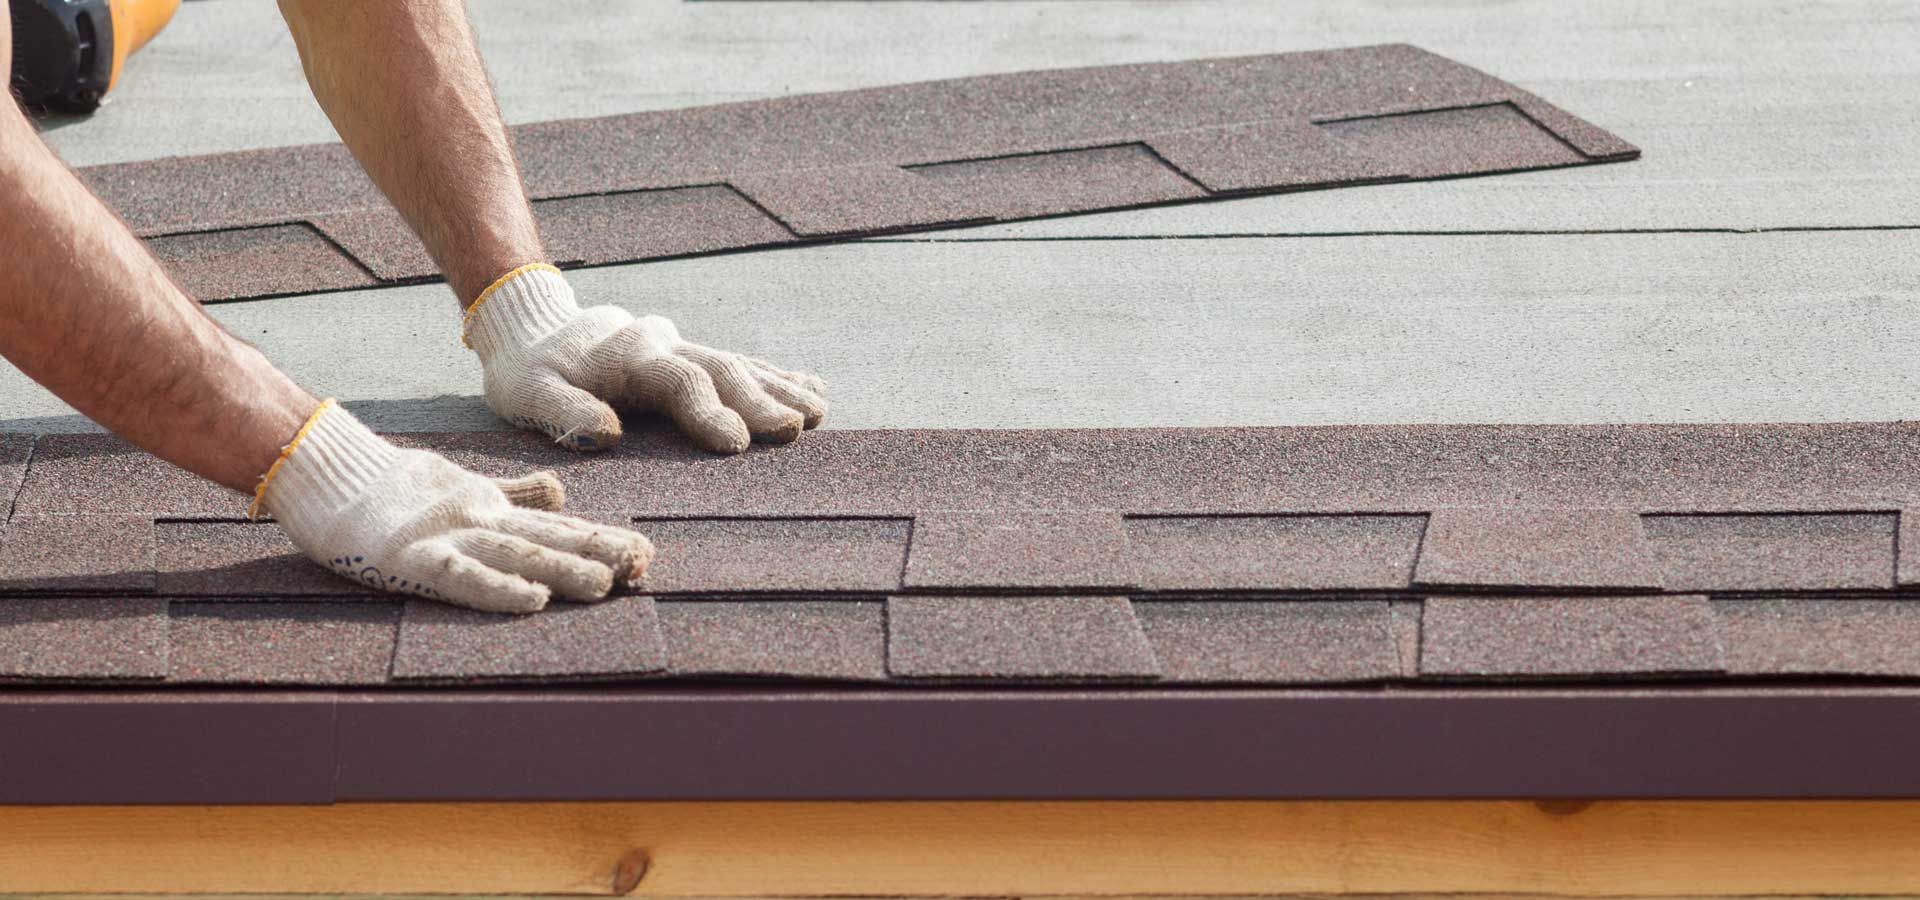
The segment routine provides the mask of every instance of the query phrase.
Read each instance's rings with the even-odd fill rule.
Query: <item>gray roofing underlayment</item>
[[[594,265],[1243,195],[1484,174],[1627,160],[1639,156],[1635,147],[1511,84],[1405,44],[1234,58],[1028,72],[519,126],[512,133],[549,253],[562,265]],[[340,144],[280,148],[90,167],[80,174],[144,238],[190,294],[215,301],[415,282],[436,277],[436,265]]]
[[[527,433],[394,434],[490,475],[557,469],[574,513],[649,533],[660,553],[647,578],[600,605],[564,603],[527,618],[486,614],[373,593],[302,559],[273,524],[243,521],[243,500],[104,435],[0,435],[0,684],[0,802],[329,802],[338,800],[1734,796],[1920,796],[1920,606],[1905,598],[1920,579],[1920,425],[1428,426],[996,431],[832,431],[722,459],[653,426],[606,454],[580,457]],[[1512,86],[1414,47],[1385,47],[1008,75],[524,126],[514,132],[546,240],[563,263],[588,265],[1217,197],[1634,159],[1638,150]],[[193,292],[211,301],[314,292],[430,279],[434,266],[337,144],[103,166],[82,172]]]

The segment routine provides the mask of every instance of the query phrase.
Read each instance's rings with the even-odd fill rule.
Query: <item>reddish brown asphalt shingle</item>
[[[75,597],[46,599],[0,598],[0,682],[16,679],[49,680],[111,680],[163,678],[168,670],[167,602],[154,598]]]
[[[266,522],[168,521],[154,525],[159,593],[182,596],[373,595],[366,586],[342,577],[306,558],[296,549],[279,526]]]
[[[1218,602],[1142,601],[1133,606],[1167,681],[1209,683],[1302,683],[1379,681],[1401,677],[1400,653],[1388,603],[1379,601]]]
[[[1221,194],[1336,186],[1396,178],[1452,176],[1630,159],[1634,147],[1504,82],[1412,46],[1389,45],[1304,53],[1008,74],[515,127],[527,184],[560,261],[601,263],[930,227],[1203,199]],[[384,280],[430,275],[431,265],[336,144],[98,167],[84,175],[144,236],[248,227],[277,227],[276,239],[297,242],[241,275],[199,257],[234,253],[232,237],[186,239],[173,254],[178,269],[210,299],[308,291],[358,276],[299,222],[323,230]]]
[[[701,600],[657,603],[657,609],[668,654],[669,672],[676,676],[731,676],[871,681],[886,679],[886,653],[885,604],[875,601],[803,601],[765,600],[744,602]]]
[[[1429,597],[1422,618],[1420,670],[1423,675],[1483,677],[1599,677],[1721,672],[1725,669],[1719,625],[1706,598],[1695,594],[1640,597]]]
[[[656,673],[665,669],[666,658],[651,598],[619,598],[596,604],[553,603],[541,613],[519,616],[479,612],[426,601],[409,601],[399,627],[397,648],[393,656],[392,675],[397,680],[467,681],[472,680],[585,678]]]
[[[16,499],[16,514],[116,514],[243,519],[247,502],[239,495],[146,454],[114,436],[102,434],[57,434],[41,436],[34,446],[33,466]]]
[[[1582,154],[1523,116],[1514,106],[1505,103],[1488,106],[1327,122],[1317,126],[1355,154],[1384,163],[1384,167],[1415,179],[1579,164],[1586,161]]]
[[[1608,509],[1502,507],[1436,510],[1430,515],[1415,571],[1416,584],[1441,586],[1532,588],[1660,589],[1662,577],[1648,546],[1637,511]]]
[[[1050,216],[1079,211],[1204,199],[1208,193],[1159,159],[1144,144],[1136,144],[933,164],[910,170],[918,176],[943,183],[951,190],[977,199],[981,206],[1002,219]]]
[[[1129,586],[1134,580],[1120,514],[1105,511],[1079,512],[1040,511],[1017,513],[934,512],[915,516],[905,578],[909,588],[1053,588],[1070,589]]]
[[[1081,431],[829,431],[729,458],[702,453],[665,428],[637,421],[620,449],[588,457],[560,450],[537,434],[397,435],[493,475],[554,467],[568,486],[571,509],[605,522],[642,522],[662,549],[649,589],[691,596],[658,628],[645,596],[603,607],[565,605],[524,620],[415,604],[391,653],[375,628],[342,626],[370,596],[313,597],[335,585],[293,555],[272,526],[234,523],[242,501],[104,437],[42,437],[13,514],[22,528],[51,516],[130,516],[134,527],[156,519],[161,598],[257,604],[266,596],[303,598],[291,615],[211,622],[203,606],[178,603],[173,638],[127,610],[130,596],[76,598],[54,608],[5,583],[57,563],[72,572],[124,574],[123,541],[93,544],[40,526],[49,543],[0,566],[0,606],[20,601],[0,646],[30,649],[12,671],[28,679],[161,677],[168,641],[194,642],[176,676],[221,683],[361,681],[384,653],[404,681],[759,678],[977,681],[996,684],[1153,679],[1285,684],[1324,679],[1609,679],[1650,676],[1723,679],[1722,647],[1738,676],[1900,676],[1908,600],[1892,589],[1895,519],[1920,477],[1920,424],[1679,426],[1399,426]],[[1717,591],[1781,590],[1777,617],[1754,605],[1707,616],[1698,593],[1605,597],[1637,582],[1636,528],[1663,579]],[[1533,592],[1573,574],[1596,574],[1586,587],[1533,598],[1444,596],[1490,589],[1466,580],[1423,601],[1409,581],[1416,565],[1495,573]],[[1084,585],[1116,551],[1135,561],[1133,597]],[[916,542],[916,584],[900,585],[913,518],[926,525]],[[260,656],[206,650],[265,634]]]
[[[331,602],[220,602],[173,604],[170,613],[169,681],[181,683],[211,683],[354,685],[385,683],[389,676],[402,606],[397,602],[348,604]]]
[[[653,593],[792,592],[842,591],[883,593],[898,589],[907,549],[909,521],[904,519],[639,519],[629,526],[649,537],[657,553],[643,580],[633,589]]]
[[[164,264],[179,286],[191,296],[206,302],[259,297],[285,293],[308,293],[372,287],[381,282],[318,231],[304,223],[213,232],[174,235],[149,239],[148,248]]]
[[[1675,591],[1768,591],[1887,590],[1895,586],[1897,513],[1857,513],[1853,514],[1763,515],[1653,515],[1643,519],[1651,545],[1665,571],[1666,586]]]
[[[1408,588],[1425,519],[1416,515],[1297,515],[1293,516],[1193,516],[1129,518],[1126,525],[1136,581],[1141,587],[1157,590],[1391,590]]]
[[[1126,598],[1117,597],[1054,596],[1050,597],[938,597],[891,597],[887,606],[888,670],[895,677],[964,680],[1134,680],[1155,678],[1161,671]]]
[[[150,518],[139,516],[89,515],[18,515],[0,527],[0,592],[50,592],[143,593],[155,590],[155,561],[154,528]]]
[[[1155,136],[1148,143],[1160,156],[1213,192],[1242,192],[1403,179],[1407,177],[1406,165],[1377,158],[1335,137],[1321,126],[1298,120],[1266,120]]]
[[[1920,677],[1920,603],[1912,600],[1814,600],[1769,598],[1716,601],[1712,606],[1723,628],[1728,671],[1737,675],[1838,675]]]

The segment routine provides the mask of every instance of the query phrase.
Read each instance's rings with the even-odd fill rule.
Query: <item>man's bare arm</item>
[[[462,0],[344,3],[335,0],[279,0],[313,91],[350,150],[419,236],[463,305],[471,303],[490,282],[518,266],[546,260],[499,110],[470,29]]]
[[[623,427],[611,404],[668,413],[696,442],[716,452],[741,452],[752,439],[784,443],[821,421],[826,409],[819,379],[681,339],[673,324],[658,316],[636,317],[618,306],[580,307],[564,277],[546,260],[508,137],[460,0],[342,3],[331,0],[280,0],[313,90],[350,149],[420,237],[469,311],[462,335],[481,359],[485,400],[496,413],[517,425],[543,431],[566,447],[602,450],[620,441]]]
[[[0,354],[83,414],[160,457],[231,488],[249,492],[319,401],[276,370],[257,350],[226,332],[185,295],[123,224],[92,195],[40,140],[28,118],[8,97],[0,100]],[[0,0],[0,72],[9,71],[11,42],[4,0]]]

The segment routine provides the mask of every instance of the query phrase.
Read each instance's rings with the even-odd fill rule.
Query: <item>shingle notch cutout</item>
[[[605,262],[1182,201],[1214,196],[1623,160],[1638,155],[1634,147],[1506,82],[1420,49],[1402,44],[1231,58],[1016,73],[516,126],[514,139],[535,207],[576,197],[578,208],[544,220],[564,261]],[[185,242],[167,252],[205,298],[229,298],[312,290],[356,278],[300,222],[330,234],[384,280],[421,277],[431,270],[412,239],[399,237],[384,203],[338,144],[95,167],[82,174],[144,237],[223,229],[275,229],[290,264],[256,266],[244,273],[211,263],[235,238]],[[760,207],[750,212],[713,187],[728,184]],[[632,193],[677,189],[705,193],[675,197]]]

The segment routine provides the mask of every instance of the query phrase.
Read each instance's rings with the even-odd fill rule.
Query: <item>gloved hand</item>
[[[567,282],[552,265],[523,266],[491,285],[470,308],[465,323],[465,341],[482,359],[486,403],[501,417],[521,427],[543,431],[563,445],[580,450],[600,450],[618,443],[622,426],[610,403],[633,409],[666,412],[701,447],[720,453],[741,453],[753,438],[783,444],[818,424],[825,415],[824,384],[814,376],[782,370],[766,362],[684,341],[671,321],[655,315],[638,318],[614,305],[580,309]]]
[[[552,594],[575,600],[602,600],[616,581],[638,579],[653,556],[651,544],[640,534],[556,514],[564,494],[550,472],[501,482],[470,472],[429,451],[397,448],[328,400],[314,413],[262,479],[251,514],[267,510],[304,554],[349,578],[386,591],[412,594],[481,610],[524,613],[543,609]]]

